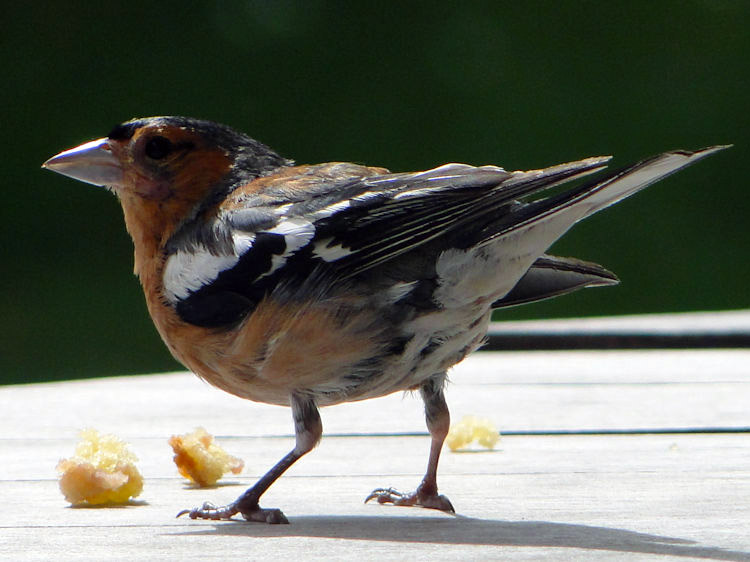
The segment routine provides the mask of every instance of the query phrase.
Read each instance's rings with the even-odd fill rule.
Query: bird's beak
[[[74,148],[62,152],[46,161],[42,167],[72,178],[88,183],[100,186],[116,187],[122,184],[124,175],[121,164],[114,154],[107,138],[91,141]]]

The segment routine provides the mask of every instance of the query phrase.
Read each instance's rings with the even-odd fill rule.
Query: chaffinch
[[[106,136],[61,153],[44,163],[44,167],[85,182],[106,187],[118,196],[135,250],[135,272],[142,284],[151,317],[173,356],[204,380],[241,398],[292,407],[296,439],[295,447],[233,503],[219,507],[209,504],[185,512],[192,518],[227,519],[238,513],[251,521],[287,522],[281,510],[260,508],[259,498],[287,468],[316,445],[323,433],[318,407],[418,389],[423,399],[431,442],[427,472],[416,492],[403,494],[391,489],[376,489],[367,499],[453,511],[450,501],[438,493],[436,477],[440,451],[449,427],[449,413],[443,393],[447,370],[483,343],[493,309],[534,301],[589,287],[617,284],[615,275],[596,264],[544,254],[548,247],[576,222],[725,147],[667,152],[545,198],[534,197],[544,190],[603,169],[610,157],[594,157],[538,170],[508,172],[499,167],[449,164],[416,173],[391,173],[386,169],[339,162],[298,166],[261,143],[226,126],[185,117],[154,117],[131,120],[116,127]]]

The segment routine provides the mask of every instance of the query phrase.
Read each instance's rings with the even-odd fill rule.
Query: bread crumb
[[[239,474],[244,467],[244,461],[228,454],[221,447],[214,443],[214,437],[200,426],[191,433],[179,436],[174,435],[168,440],[175,453],[174,460],[181,475],[201,487],[214,485],[224,474],[230,471],[235,474]]]
[[[445,441],[451,451],[455,451],[463,449],[467,449],[469,445],[476,442],[480,446],[492,450],[500,438],[500,433],[489,419],[472,416],[464,416],[461,421],[451,427]]]
[[[73,458],[61,459],[56,468],[61,474],[59,482],[60,489],[67,501],[74,505],[124,504],[141,493],[143,488],[143,478],[135,464],[138,459],[126,443],[114,435],[101,433],[94,429],[87,429],[80,432],[81,441],[77,444]]]

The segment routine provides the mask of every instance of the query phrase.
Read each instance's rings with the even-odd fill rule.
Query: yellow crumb
[[[467,448],[471,443],[476,442],[481,446],[488,449],[493,449],[500,438],[499,432],[489,419],[472,416],[465,416],[461,421],[451,427],[447,436],[445,442],[452,451]]]
[[[115,504],[122,504],[139,495],[143,488],[143,478],[135,465],[137,458],[130,450],[127,444],[112,434],[102,434],[94,429],[87,429],[79,433],[82,441],[78,443],[73,457],[60,460],[56,468],[61,474],[59,482],[60,489],[67,501],[74,505],[88,504],[95,505],[108,503]]]
[[[175,453],[174,460],[181,475],[202,487],[214,485],[225,473],[230,471],[235,474],[240,473],[244,466],[244,461],[228,454],[219,446],[213,442],[214,438],[204,429],[200,427],[191,433],[179,436],[174,435],[168,440]]]

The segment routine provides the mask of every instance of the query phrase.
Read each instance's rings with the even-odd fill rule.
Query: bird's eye
[[[149,158],[157,160],[162,159],[168,155],[172,151],[173,147],[172,143],[166,138],[162,136],[155,136],[148,140],[145,146],[145,153]]]

